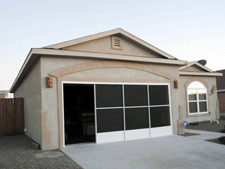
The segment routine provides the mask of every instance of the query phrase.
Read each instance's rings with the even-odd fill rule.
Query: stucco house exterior
[[[97,144],[111,142],[149,138],[182,133],[183,131],[182,123],[184,120],[188,122],[215,120],[219,118],[217,94],[214,88],[216,85],[216,77],[223,75],[213,71],[197,62],[187,62],[176,58],[140,39],[122,29],[116,29],[40,48],[32,48],[29,53],[23,65],[10,90],[16,97],[24,97],[25,121],[26,134],[39,144],[43,150],[63,148],[79,143],[92,142]]]

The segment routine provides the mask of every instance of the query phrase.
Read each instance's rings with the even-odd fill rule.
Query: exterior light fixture
[[[45,78],[46,80],[46,88],[52,88],[53,86],[53,81],[52,77],[47,77]]]
[[[179,88],[179,84],[178,80],[175,80],[174,83],[174,88],[177,89]]]

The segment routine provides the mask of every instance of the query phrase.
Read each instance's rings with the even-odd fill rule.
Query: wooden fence
[[[22,98],[13,98],[11,99],[0,99],[0,136],[13,135],[19,134],[23,134],[24,132],[24,99]]]
[[[217,93],[219,101],[219,105],[220,113],[225,113],[225,93],[223,92],[219,92]]]

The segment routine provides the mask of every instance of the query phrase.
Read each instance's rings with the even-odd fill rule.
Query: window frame
[[[195,115],[208,114],[209,113],[208,104],[208,98],[207,89],[204,84],[199,81],[193,81],[188,85],[187,90],[187,101],[188,115],[193,116],[191,115]],[[190,110],[189,103],[192,102],[197,102],[197,112],[195,112],[191,113]],[[189,95],[188,90],[196,90],[196,100],[189,100]],[[201,83],[204,87],[205,88],[188,88],[193,82],[197,82]],[[206,100],[199,100],[199,91],[204,89],[206,92]],[[204,112],[200,112],[200,102],[206,102],[206,108],[208,110]]]

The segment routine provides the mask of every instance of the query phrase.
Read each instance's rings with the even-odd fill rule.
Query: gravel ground
[[[201,122],[188,125],[187,129],[201,130],[208,131],[217,132],[221,132],[221,130],[225,130],[225,117],[221,117],[221,119],[220,119],[218,124],[216,121],[211,122],[207,121],[209,122]]]
[[[28,136],[24,135],[17,135],[13,136],[1,136],[0,139],[0,169],[61,169],[61,168],[65,169],[69,168],[70,169],[83,169],[60,150],[46,151],[44,151],[36,149],[32,142],[33,142]]]

